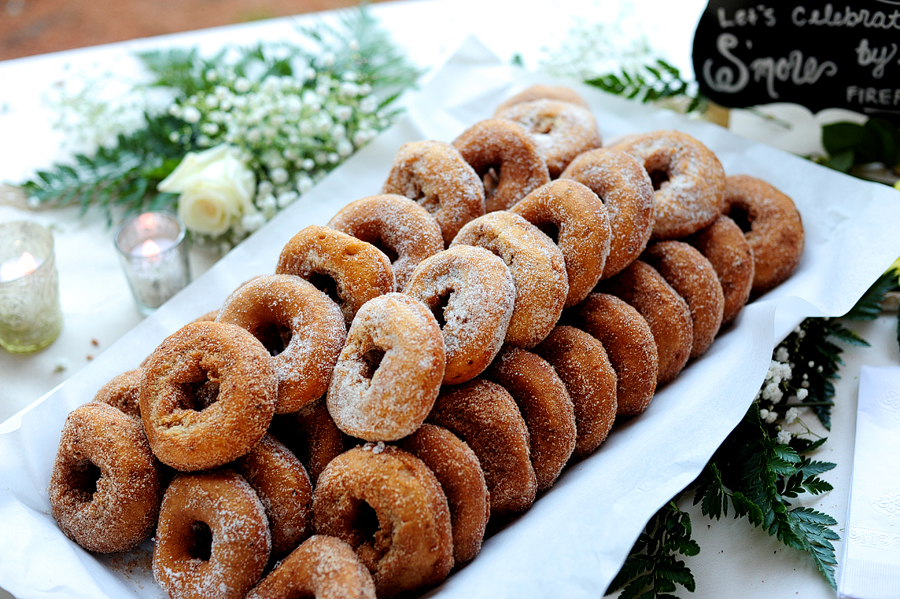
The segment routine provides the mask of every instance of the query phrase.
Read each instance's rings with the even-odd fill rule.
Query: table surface
[[[541,14],[511,9],[511,4],[497,1],[425,0],[372,5],[371,9],[411,58],[423,67],[434,69],[469,35],[475,35],[505,61],[520,53],[528,67],[538,64],[546,55],[546,49],[557,47],[579,19],[612,26],[638,15],[642,31],[659,51],[685,73],[691,73],[689,54],[693,29],[705,3],[699,0],[662,4],[647,0],[632,3],[557,0],[543,3]],[[112,245],[112,233],[101,214],[91,212],[81,218],[76,208],[35,212],[27,210],[9,189],[0,188],[0,221],[26,218],[50,226],[54,231],[65,325],[60,338],[45,350],[31,355],[13,355],[0,350],[0,423],[51,391],[142,320],[133,302]],[[66,137],[52,126],[55,115],[45,96],[57,86],[81,72],[135,72],[134,51],[165,46],[196,45],[208,52],[233,41],[290,35],[295,23],[319,18],[313,15],[148,39],[22,59],[0,62],[0,133],[0,182],[18,183],[37,170],[67,156]],[[694,521],[694,534],[703,551],[688,563],[698,580],[694,597],[795,597],[814,599],[835,596],[804,554],[785,548],[743,520],[709,521],[685,501]],[[853,451],[858,377],[860,365],[900,365],[893,317],[882,317],[875,321],[850,325],[873,345],[869,348],[848,348],[843,356],[846,363],[836,384],[837,396],[830,439],[817,457],[839,465],[824,477],[836,488],[808,505],[837,517],[841,534],[846,511]],[[194,249],[190,258],[195,277],[206,271],[218,257]],[[11,597],[0,589],[0,599]]]

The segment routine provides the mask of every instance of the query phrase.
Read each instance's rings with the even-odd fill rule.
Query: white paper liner
[[[480,556],[431,593],[441,597],[591,597],[601,597],[650,515],[695,478],[730,430],[740,421],[763,381],[774,345],[806,316],[843,315],[900,252],[900,194],[884,185],[863,182],[733,135],[719,127],[610,96],[586,87],[576,88],[591,103],[605,141],[627,133],[674,128],[695,136],[717,153],[728,174],[746,173],[761,177],[793,197],[803,217],[807,247],[794,277],[745,309],[702,358],[689,364],[673,382],[660,389],[645,414],[617,426],[595,454],[567,468],[553,487],[513,523],[486,540]],[[64,537],[50,514],[46,491],[63,421],[70,410],[87,401],[113,376],[137,366],[165,337],[199,315],[218,307],[229,292],[253,275],[272,273],[281,248],[297,231],[310,224],[324,225],[343,204],[378,192],[401,143],[423,139],[450,141],[478,120],[490,117],[500,101],[534,83],[560,83],[501,64],[479,41],[470,38],[422,91],[409,97],[406,116],[220,262],[63,385],[0,426],[0,585],[21,599],[41,597],[165,597],[148,572],[150,541],[126,556],[94,556]]]

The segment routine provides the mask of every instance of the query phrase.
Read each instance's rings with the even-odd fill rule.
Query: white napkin
[[[838,588],[838,597],[850,599],[900,599],[900,459],[900,367],[878,367],[862,366],[860,374],[857,424],[853,468],[840,578]]]

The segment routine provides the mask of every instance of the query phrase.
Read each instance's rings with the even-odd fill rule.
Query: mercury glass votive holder
[[[63,318],[60,301],[58,272],[55,265],[54,240],[50,231],[37,223],[29,221],[11,221],[0,223],[0,346],[13,353],[28,353],[43,349],[57,338],[62,328]]]
[[[191,279],[189,260],[189,242],[184,225],[176,215],[165,211],[143,213],[128,220],[122,224],[115,237],[115,244],[127,279],[138,309],[146,317],[187,285]]]

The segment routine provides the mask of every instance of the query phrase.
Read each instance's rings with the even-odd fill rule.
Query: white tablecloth
[[[65,323],[60,339],[41,353],[19,357],[0,351],[0,422],[44,395],[82,367],[142,320],[134,306],[112,248],[111,233],[98,213],[79,220],[76,208],[36,213],[0,204],[0,220],[32,218],[55,228]],[[61,78],[80,68],[94,68],[97,64],[127,72],[135,67],[131,51],[164,45],[197,44],[208,50],[237,39],[291,34],[292,19],[274,21],[151,39],[0,63],[0,129],[5,139],[15,139],[17,145],[0,147],[0,180],[16,182],[63,156],[60,135],[49,126],[53,116],[40,101],[43,93]],[[414,59],[422,65],[437,67],[468,34],[475,34],[504,61],[519,52],[530,65],[539,57],[542,47],[553,47],[575,22],[576,15],[586,20],[612,20],[616,3],[578,2],[547,2],[540,15],[501,2],[430,0],[376,5],[372,9]],[[805,556],[778,544],[742,520],[711,523],[694,512],[694,530],[703,552],[688,563],[699,579],[695,597],[733,597],[793,596],[811,598],[835,596]],[[834,429],[820,459],[837,462],[839,468],[825,476],[836,488],[812,505],[843,521],[846,509],[855,420],[856,377],[860,364],[887,365],[899,363],[889,319],[883,318],[858,328],[874,347],[847,351],[838,390]],[[693,26],[704,2],[693,2],[650,7],[652,2],[636,2],[636,11],[644,17],[647,31],[676,64],[689,70],[688,52]],[[192,260],[196,276],[206,271],[216,259],[195,250]]]

